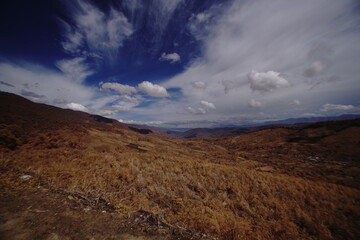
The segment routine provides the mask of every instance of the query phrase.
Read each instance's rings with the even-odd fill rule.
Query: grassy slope
[[[359,149],[353,145],[359,138],[359,128],[356,124],[320,138],[310,144],[307,137],[329,131],[326,127],[320,131],[309,128],[305,129],[269,129],[244,135],[223,139],[184,140],[138,134],[117,123],[98,123],[85,114],[43,106],[35,105],[26,101],[21,103],[27,107],[25,113],[17,110],[6,95],[7,106],[1,103],[1,136],[4,147],[0,165],[2,178],[6,182],[7,177],[14,175],[28,174],[32,175],[34,184],[40,184],[81,197],[95,205],[102,201],[111,206],[120,214],[127,214],[141,209],[154,213],[169,224],[216,236],[222,239],[357,239],[360,235],[358,227],[360,191],[359,190],[357,154]],[[306,158],[316,154],[323,162],[313,163]],[[15,144],[14,150],[9,149],[8,141]],[[345,167],[339,164],[346,162],[353,165]],[[337,145],[336,151],[330,144]],[[50,114],[48,108],[54,112]]]

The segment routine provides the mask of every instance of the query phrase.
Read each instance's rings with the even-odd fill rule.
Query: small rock
[[[91,209],[91,207],[85,207],[83,210],[86,212],[90,211]]]
[[[24,175],[20,177],[22,180],[28,180],[33,176],[28,175]]]
[[[319,160],[319,157],[315,156],[310,156],[309,155],[308,160],[316,162]]]

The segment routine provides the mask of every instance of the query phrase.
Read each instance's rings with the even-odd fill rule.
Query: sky
[[[360,114],[360,2],[355,0],[201,0],[41,0],[34,1],[20,0],[5,0],[0,2],[0,90],[21,95],[33,101],[104,116],[128,123],[144,124],[163,127],[182,128],[228,126],[291,118]]]

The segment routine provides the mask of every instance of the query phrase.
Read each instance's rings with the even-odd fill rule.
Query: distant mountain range
[[[161,132],[165,132],[169,135],[181,138],[209,137],[223,137],[234,136],[251,132],[255,131],[272,126],[280,126],[284,125],[288,126],[295,125],[301,125],[319,122],[346,120],[356,119],[360,118],[360,115],[356,114],[345,114],[338,116],[322,117],[300,118],[291,118],[282,120],[262,122],[263,123],[250,124],[239,126],[229,127],[207,128],[196,128],[183,131],[168,130],[168,131],[161,130]]]
[[[348,120],[360,118],[360,114],[346,114],[338,116],[320,117],[300,118],[291,118],[283,120],[271,121],[256,124],[252,124],[248,126],[263,126],[274,125],[285,124],[289,125],[296,124],[302,124],[319,122],[328,121],[344,120]]]

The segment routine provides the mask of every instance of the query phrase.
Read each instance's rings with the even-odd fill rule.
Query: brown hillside
[[[22,235],[29,239],[111,239],[314,239],[356,239],[360,238],[359,221],[359,149],[360,133],[359,120],[324,123],[300,128],[270,128],[243,135],[219,139],[175,139],[132,129],[125,124],[84,113],[34,103],[12,94],[0,93],[0,146],[2,152],[0,166],[1,180],[0,236],[7,239],[21,239]],[[27,224],[21,226],[14,224],[13,219]],[[65,218],[74,224],[61,225]],[[44,227],[44,222],[52,223],[53,228]],[[24,175],[31,175],[29,180],[20,179]]]

